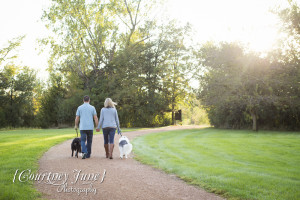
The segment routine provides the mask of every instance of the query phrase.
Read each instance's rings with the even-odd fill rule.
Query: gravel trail
[[[137,199],[142,200],[160,200],[167,200],[184,199],[188,200],[223,199],[214,194],[209,193],[200,188],[190,185],[173,175],[140,163],[133,159],[133,154],[131,153],[128,159],[120,159],[119,156],[118,142],[119,136],[115,137],[114,159],[111,160],[104,157],[103,138],[102,134],[94,135],[92,147],[92,153],[91,158],[82,160],[81,157],[72,159],[70,145],[72,140],[66,141],[49,149],[42,157],[39,162],[40,167],[38,174],[44,174],[44,179],[39,181],[35,181],[35,187],[43,194],[43,198],[50,199],[75,199],[95,199],[116,200],[120,199],[129,200]],[[168,127],[142,130],[124,133],[130,140],[141,135],[172,130],[199,128],[198,126],[172,126]]]

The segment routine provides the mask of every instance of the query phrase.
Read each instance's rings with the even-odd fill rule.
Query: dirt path
[[[88,159],[82,160],[81,157],[77,159],[71,156],[70,144],[72,139],[53,147],[43,155],[39,162],[40,167],[39,174],[45,174],[44,179],[40,178],[40,182],[36,181],[35,186],[38,190],[44,194],[43,198],[52,199],[108,199],[112,200],[123,199],[129,200],[136,199],[161,199],[165,200],[184,199],[222,199],[222,198],[198,188],[187,184],[183,181],[173,175],[167,174],[159,170],[140,163],[133,159],[132,153],[127,160],[123,159],[119,159],[119,150],[117,144],[114,150],[114,160],[104,158],[103,138],[102,134],[98,135],[94,135],[92,149],[92,156]],[[134,137],[150,133],[180,129],[197,128],[192,126],[180,126],[176,127],[168,127],[124,133],[131,141]],[[115,136],[115,144],[116,144],[120,136]],[[106,171],[103,182],[101,183],[104,171]],[[67,174],[67,179],[62,175]],[[76,182],[76,177],[79,173],[78,179]],[[90,181],[88,181],[88,175],[90,175]],[[57,175],[61,173],[61,178]],[[56,181],[54,178],[61,179]],[[79,169],[82,172],[78,173]]]

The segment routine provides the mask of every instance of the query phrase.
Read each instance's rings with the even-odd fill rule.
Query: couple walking
[[[78,122],[79,124],[79,128],[81,136],[81,141],[82,153],[83,155],[81,159],[90,158],[91,154],[91,150],[93,137],[94,123],[95,122],[97,132],[100,132],[100,127],[102,127],[104,140],[104,146],[106,154],[106,158],[112,159],[112,157],[114,146],[114,136],[117,129],[119,135],[121,133],[118,116],[117,111],[115,107],[116,103],[111,100],[110,98],[106,98],[104,104],[104,108],[101,109],[100,114],[99,120],[98,122],[97,113],[95,107],[89,104],[90,102],[90,96],[84,96],[83,101],[85,103],[78,107],[76,114],[75,123],[75,129],[78,130]]]

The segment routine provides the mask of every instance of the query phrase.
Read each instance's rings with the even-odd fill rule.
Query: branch
[[[9,49],[6,53],[6,55],[5,53],[1,59],[0,57],[0,63],[5,60],[5,58],[9,53],[12,49]]]
[[[135,28],[137,24],[137,18],[140,5],[141,1],[142,0],[139,0],[138,5],[136,10],[135,21],[133,21],[132,14],[129,8],[126,0],[124,0],[124,2],[126,6],[127,11],[130,17],[131,22],[132,26],[130,29],[130,33],[127,40],[126,45],[129,46],[130,41],[131,37],[133,34],[135,30]]]
[[[101,57],[96,44],[95,45],[94,39],[90,30],[84,22],[79,12],[76,8],[76,7],[73,6],[73,7],[76,13],[77,10],[77,14],[78,13],[80,17],[79,18],[81,22],[86,29],[92,41],[93,45],[95,48],[97,52],[97,56],[99,57],[99,60],[101,60]]]
[[[148,37],[144,38],[141,40],[135,43],[133,46],[134,47],[139,44],[139,43],[144,41],[150,38],[152,36],[146,36]]]
[[[86,47],[82,38],[83,37],[80,37],[81,41],[86,53],[87,53],[87,54],[91,59],[92,60],[93,60],[91,55],[87,48]],[[94,71],[98,65],[98,64],[99,63],[95,62],[92,61],[94,66],[93,67]]]
[[[109,61],[112,61],[115,51],[116,45],[116,43],[114,43],[113,47],[110,53],[110,56]]]
[[[123,23],[130,29],[130,26],[121,18],[123,17],[121,17],[117,14],[116,14]]]
[[[129,8],[126,0],[124,0],[124,2],[126,6],[127,11],[130,17],[131,23],[134,27],[134,22],[133,21],[131,12]]]
[[[139,8],[141,1],[141,0],[138,2],[138,6],[136,12],[135,21],[135,25],[137,25],[137,17],[139,9]]]
[[[75,48],[74,47],[72,42],[71,45],[71,46],[73,50],[76,60],[77,60],[78,70],[77,70],[82,77],[86,78],[85,74],[83,73],[81,67],[79,59],[77,55],[76,54]]]

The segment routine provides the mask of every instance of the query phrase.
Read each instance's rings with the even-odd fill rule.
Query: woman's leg
[[[113,155],[114,143],[114,138],[116,130],[115,128],[110,128],[109,131],[109,158],[112,159],[113,159]]]
[[[114,138],[116,130],[115,128],[110,128],[109,133],[109,144],[114,144]]]
[[[107,159],[109,156],[109,143],[108,145],[109,139],[109,130],[107,129],[103,129],[104,144],[104,145],[106,156]]]

